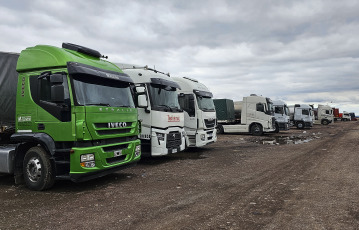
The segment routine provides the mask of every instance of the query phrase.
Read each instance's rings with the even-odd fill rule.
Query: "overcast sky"
[[[120,0],[106,1],[88,0],[84,1],[14,0],[0,0],[0,51],[19,52],[26,47],[42,44],[61,46],[62,42],[70,42],[98,50],[103,54],[109,56],[109,61],[154,66],[159,70],[178,77],[185,76],[197,79],[209,87],[215,98],[230,98],[236,100],[253,93],[285,101],[289,104],[300,103],[313,104],[327,104],[359,115],[359,1],[318,0],[299,1],[281,0],[275,1],[255,0],[211,1],[207,0],[177,1],[166,0],[160,1],[124,1]]]

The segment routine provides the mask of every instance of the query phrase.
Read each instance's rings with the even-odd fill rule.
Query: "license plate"
[[[118,151],[114,151],[114,157],[117,157],[122,155],[122,150],[116,150]]]
[[[172,152],[173,153],[177,153],[177,149],[173,149]]]
[[[213,133],[208,133],[208,136],[211,137],[213,136]]]

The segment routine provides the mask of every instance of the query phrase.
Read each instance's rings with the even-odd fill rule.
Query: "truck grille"
[[[96,123],[94,124],[95,128],[95,130],[99,136],[106,135],[110,135],[123,134],[130,133],[132,128],[133,124],[132,122],[121,122],[119,123]]]
[[[98,128],[109,128],[108,123],[95,123],[95,127]],[[132,122],[124,122],[126,123],[126,127],[131,127],[132,126]]]
[[[214,128],[216,123],[216,119],[210,119],[212,120],[206,119],[204,119],[205,124],[207,128]]]
[[[181,133],[177,131],[174,131],[167,134],[167,137],[166,148],[178,148],[182,143]]]

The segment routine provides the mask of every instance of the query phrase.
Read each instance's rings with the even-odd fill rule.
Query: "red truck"
[[[341,119],[342,116],[340,116],[339,109],[340,108],[331,108],[333,109],[334,121],[338,121],[336,120]]]

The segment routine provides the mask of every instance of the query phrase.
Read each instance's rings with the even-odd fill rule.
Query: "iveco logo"
[[[108,128],[113,128],[126,127],[127,126],[126,122],[110,122],[112,123],[108,123]]]

